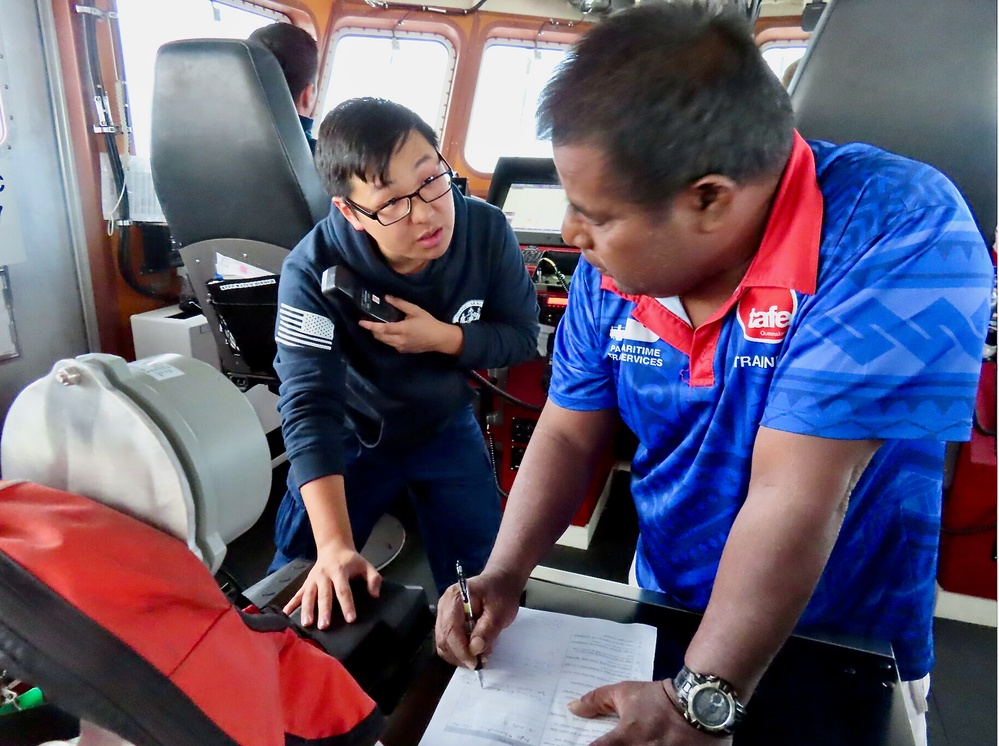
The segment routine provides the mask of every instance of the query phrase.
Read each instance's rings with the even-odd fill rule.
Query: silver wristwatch
[[[745,714],[745,708],[739,700],[736,692],[730,684],[716,676],[696,673],[684,665],[673,680],[680,711],[688,722],[696,728],[704,732],[720,736],[730,736]]]

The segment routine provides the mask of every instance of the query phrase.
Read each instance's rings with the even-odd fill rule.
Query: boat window
[[[320,122],[326,113],[345,100],[365,96],[384,98],[409,107],[436,130],[438,137],[442,135],[447,103],[452,83],[455,58],[454,48],[446,38],[436,34],[353,28],[344,28],[334,36],[328,69],[325,77],[329,82],[324,95]]]
[[[162,44],[175,40],[193,38],[247,38],[253,30],[277,21],[290,21],[286,15],[240,0],[117,0],[118,23],[120,32],[122,63],[127,84],[127,94],[134,152],[137,156],[149,157],[153,84],[156,52]],[[116,112],[115,122],[120,123],[122,117]]]
[[[780,41],[770,42],[762,46],[762,54],[764,59],[770,66],[778,78],[782,80],[787,69],[804,55],[806,48],[806,43],[800,40]]]
[[[539,140],[536,135],[535,117],[539,97],[545,85],[568,51],[568,45],[543,44],[507,39],[496,39],[489,41],[484,49],[473,103],[465,146],[465,161],[480,173],[491,173],[499,156],[552,157],[551,142]]]

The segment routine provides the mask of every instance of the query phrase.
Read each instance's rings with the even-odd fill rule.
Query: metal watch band
[[[673,680],[680,711],[689,724],[703,732],[721,737],[731,736],[745,715],[745,707],[739,700],[736,691],[730,683],[716,676],[708,674],[700,674],[683,665]],[[692,706],[692,696],[698,691],[707,688],[720,692],[732,704],[732,713],[724,725],[717,726],[705,723],[698,719]]]

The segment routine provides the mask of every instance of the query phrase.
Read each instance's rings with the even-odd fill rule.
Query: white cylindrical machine
[[[214,573],[222,563],[226,544],[252,526],[265,507],[270,487],[270,457],[266,439],[254,410],[242,393],[217,370],[198,360],[174,354],[156,356],[130,363],[111,355],[91,354],[57,362],[49,375],[26,387],[11,405],[0,441],[0,461],[5,479],[25,479],[101,501],[165,531],[186,542]]]

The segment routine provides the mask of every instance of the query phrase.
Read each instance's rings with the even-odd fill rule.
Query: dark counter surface
[[[737,746],[914,746],[891,650],[882,644],[839,636],[794,636],[786,643],[763,678],[747,708],[747,715],[733,742]],[[672,676],[681,666],[683,654],[699,622],[699,616],[667,606],[662,595],[616,583],[542,567],[537,569],[526,587],[524,605],[531,608],[652,625],[658,629],[654,676],[657,680]],[[421,667],[398,706],[392,712],[382,741],[385,746],[417,746],[454,669],[433,655],[433,642],[428,641],[420,658]]]

